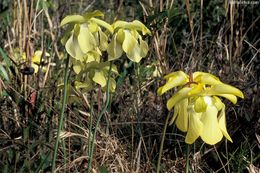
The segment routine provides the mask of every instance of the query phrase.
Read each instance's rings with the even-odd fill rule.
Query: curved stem
[[[167,115],[165,123],[163,129],[161,144],[160,145],[159,156],[157,164],[156,173],[159,173],[160,171],[160,164],[162,155],[164,142],[165,138],[166,130],[167,128],[170,115],[170,113],[167,114],[169,115]]]
[[[67,96],[68,93],[67,92],[68,74],[69,68],[68,69],[69,63],[69,57],[67,57],[66,62],[65,72],[64,79],[64,84],[63,97],[62,106],[60,114],[58,129],[57,134],[53,156],[52,164],[52,168],[51,172],[54,173],[55,171],[55,164],[57,156],[58,149],[60,138],[60,133],[63,126],[64,114],[65,109],[67,102],[66,104]]]
[[[109,104],[110,98],[109,100],[110,95],[109,92],[110,86],[109,88],[110,84],[110,75],[112,67],[112,62],[110,62],[110,66],[109,69],[107,82],[106,95],[106,101],[98,117],[95,128],[93,134],[93,136],[91,144],[89,160],[88,165],[88,173],[91,173],[92,165],[93,155],[94,149],[94,145],[96,137],[97,130],[99,126],[100,121],[106,111]]]

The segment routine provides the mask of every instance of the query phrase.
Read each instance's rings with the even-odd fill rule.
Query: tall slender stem
[[[93,138],[92,138],[90,153],[88,165],[88,173],[90,173],[92,168],[92,163],[94,150],[94,146],[96,137],[97,130],[99,126],[100,122],[101,119],[106,111],[109,104],[110,98],[109,90],[110,88],[110,75],[112,67],[112,62],[110,62],[110,66],[109,69],[107,82],[106,95],[106,101],[99,115],[98,116],[98,117],[95,128],[93,134]]]
[[[168,115],[167,115],[163,129],[162,139],[161,142],[160,147],[158,160],[157,165],[156,173],[159,173],[160,171],[160,166],[161,160],[163,149],[165,137],[166,131],[168,125],[170,114],[169,112]]]
[[[60,134],[61,130],[63,127],[64,114],[65,108],[67,104],[66,102],[67,98],[67,88],[69,67],[68,68],[69,64],[69,55],[66,59],[66,64],[64,78],[64,87],[63,94],[62,107],[60,113],[59,123],[58,127],[57,136],[56,138],[54,151],[53,155],[52,166],[52,171],[50,172],[54,173],[55,171],[55,166],[56,166],[55,164],[57,156],[58,149],[60,137]]]
[[[185,145],[187,146],[186,155],[186,167],[185,165],[186,168],[185,173],[189,173],[189,159],[190,149],[190,145],[189,144]]]

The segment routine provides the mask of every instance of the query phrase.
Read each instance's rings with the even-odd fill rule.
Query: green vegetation
[[[260,10],[258,0],[250,4],[226,1],[167,1],[129,0],[110,1],[34,0],[29,1],[13,0],[2,0],[0,4],[0,77],[0,166],[2,172],[98,172],[102,173],[111,172],[185,172],[225,172],[258,172],[260,168],[259,103],[259,34]],[[179,107],[189,107],[180,101],[175,102],[178,97],[171,97],[174,93],[183,91],[179,88],[175,91],[172,87],[181,86],[186,87],[187,81],[195,93],[197,101],[187,103],[195,106],[194,111],[205,112],[208,103],[204,96],[209,94],[210,87],[218,83],[222,90],[211,90],[213,95],[231,94],[225,97],[233,103],[214,96],[210,97],[216,116],[226,115],[226,125],[222,123],[216,130],[221,131],[216,138],[210,138],[210,134],[194,134],[178,119],[182,114]],[[206,76],[192,79],[191,74],[195,75],[196,71],[207,72]],[[167,126],[168,122],[173,123],[173,113],[179,114],[174,125]],[[171,79],[166,77],[167,81],[162,77],[168,74],[173,75]],[[175,75],[174,71],[184,71],[182,75]],[[185,100],[188,97],[184,94],[179,96]],[[231,88],[223,83],[234,86],[239,89]],[[242,98],[244,93],[244,99],[236,99],[236,95]],[[184,76],[183,81],[178,78]],[[186,146],[185,141],[191,144]]]

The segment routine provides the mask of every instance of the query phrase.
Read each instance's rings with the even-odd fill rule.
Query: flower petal
[[[125,30],[124,29],[125,37],[125,38],[122,45],[123,50],[127,53],[130,53],[136,45],[137,44],[137,40],[132,35],[129,31]]]
[[[221,131],[219,126],[217,117],[218,111],[216,107],[212,105],[213,106],[210,106],[208,105],[206,112],[203,113],[201,119],[201,120],[203,124],[203,129],[201,133],[201,137],[204,142],[208,144],[213,145],[220,141],[221,140],[223,136],[222,131]]]
[[[164,77],[164,78],[168,80],[167,81],[165,85],[161,87],[157,90],[157,93],[160,95],[164,94],[164,93],[173,88],[179,86],[186,84],[188,81],[187,75],[183,72],[182,71],[178,71],[176,72],[170,73],[170,74]]]
[[[213,104],[217,109],[219,112],[223,107],[224,106],[225,106],[223,103],[217,96],[213,96]]]
[[[178,129],[184,132],[187,132],[188,126],[188,113],[187,109],[188,105],[188,99],[185,99],[183,100],[178,103],[179,105],[179,110],[176,121],[176,125]]]
[[[186,98],[188,98],[188,92],[192,89],[187,87],[186,87],[181,89],[177,92],[177,93],[172,96],[167,102],[167,109],[170,110],[175,106],[175,104],[182,100]]]
[[[112,26],[106,22],[102,20],[95,18],[91,18],[91,22],[92,21],[96,23],[100,26],[101,26],[105,28],[112,34],[114,32]]]
[[[222,82],[215,76],[209,73],[201,72],[195,72],[194,74],[193,72],[193,77],[195,82],[205,84],[212,85],[221,84]]]
[[[115,34],[112,39],[112,40],[108,46],[107,51],[109,56],[108,59],[109,61],[117,59],[122,55],[123,51],[122,46],[117,40],[117,34]]]
[[[207,104],[205,102],[203,97],[198,97],[200,98],[197,98],[195,102],[194,107],[195,112],[199,113],[200,112],[205,112],[207,108]]]
[[[101,87],[107,86],[106,85],[107,82],[105,77],[103,73],[104,72],[99,71],[96,71],[93,78],[92,79],[94,82],[100,85],[101,85]]]
[[[217,95],[225,98],[229,100],[234,104],[238,103],[237,102],[237,97],[235,95],[229,94],[217,94]]]
[[[238,89],[230,85],[224,84],[219,84],[212,86],[207,92],[207,94],[213,95],[224,94],[231,94],[237,96],[241,98],[244,98],[244,96],[242,92]]]
[[[63,26],[64,25],[72,22],[77,23],[82,23],[86,21],[86,20],[83,16],[79,15],[69,15],[65,17],[61,22],[60,26]]]
[[[90,32],[88,28],[82,25],[80,27],[80,31],[78,37],[78,41],[80,48],[84,54],[92,50],[96,47],[96,42],[95,38],[91,32]]]
[[[76,59],[78,60],[82,60],[82,59],[84,56],[83,52],[81,50],[77,40],[74,36],[73,33],[67,41],[65,47],[70,56],[71,56]]]
[[[233,142],[227,131],[226,127],[226,123],[225,110],[225,106],[223,103],[223,108],[221,110],[219,118],[218,116],[219,127],[221,130],[224,136],[231,142]]]
[[[200,135],[203,129],[203,125],[201,121],[200,122],[201,113],[197,113],[193,110],[190,110],[189,113],[189,125],[187,134],[185,140],[186,143],[191,144],[195,142],[195,141]]]

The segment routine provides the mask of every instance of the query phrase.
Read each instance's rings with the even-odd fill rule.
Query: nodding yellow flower
[[[31,66],[32,66],[34,70],[34,74],[38,73],[39,69],[40,64],[41,66],[41,61],[45,61],[40,59],[43,57],[43,58],[45,57],[49,57],[51,55],[47,52],[45,52],[44,56],[43,55],[42,57],[43,51],[38,50],[36,51],[35,51],[33,56],[32,57],[31,62]],[[22,55],[22,61],[26,61],[27,59],[26,55],[24,52]],[[42,71],[46,71],[46,67],[43,66],[42,69]]]
[[[139,63],[141,59],[147,55],[149,48],[147,42],[143,40],[142,35],[147,35],[151,35],[151,32],[144,24],[137,20],[135,20],[131,22],[120,21],[116,21],[112,26],[114,27],[114,34],[110,43],[109,43],[107,51],[109,56],[108,58],[110,61],[113,60],[117,59],[122,56],[123,52],[125,52],[127,57],[131,60],[131,61]],[[142,34],[141,36],[140,31]]]
[[[237,97],[244,98],[243,93],[238,89],[230,85],[228,85],[222,82],[215,76],[211,74],[203,72],[196,72],[192,74],[188,75],[181,71],[177,71],[169,74],[164,77],[167,81],[165,85],[164,85],[158,89],[158,94],[161,95],[173,88],[178,87],[177,91],[167,102],[167,107],[170,111],[174,106],[174,114],[170,122],[171,125],[175,122],[177,128],[184,132],[188,132],[187,133],[185,140],[186,143],[191,144],[199,137],[207,144],[213,145],[219,142],[225,136],[228,140],[232,142],[232,140],[228,133],[226,128],[225,105],[220,99],[219,97],[223,97],[229,100],[236,105]]]

